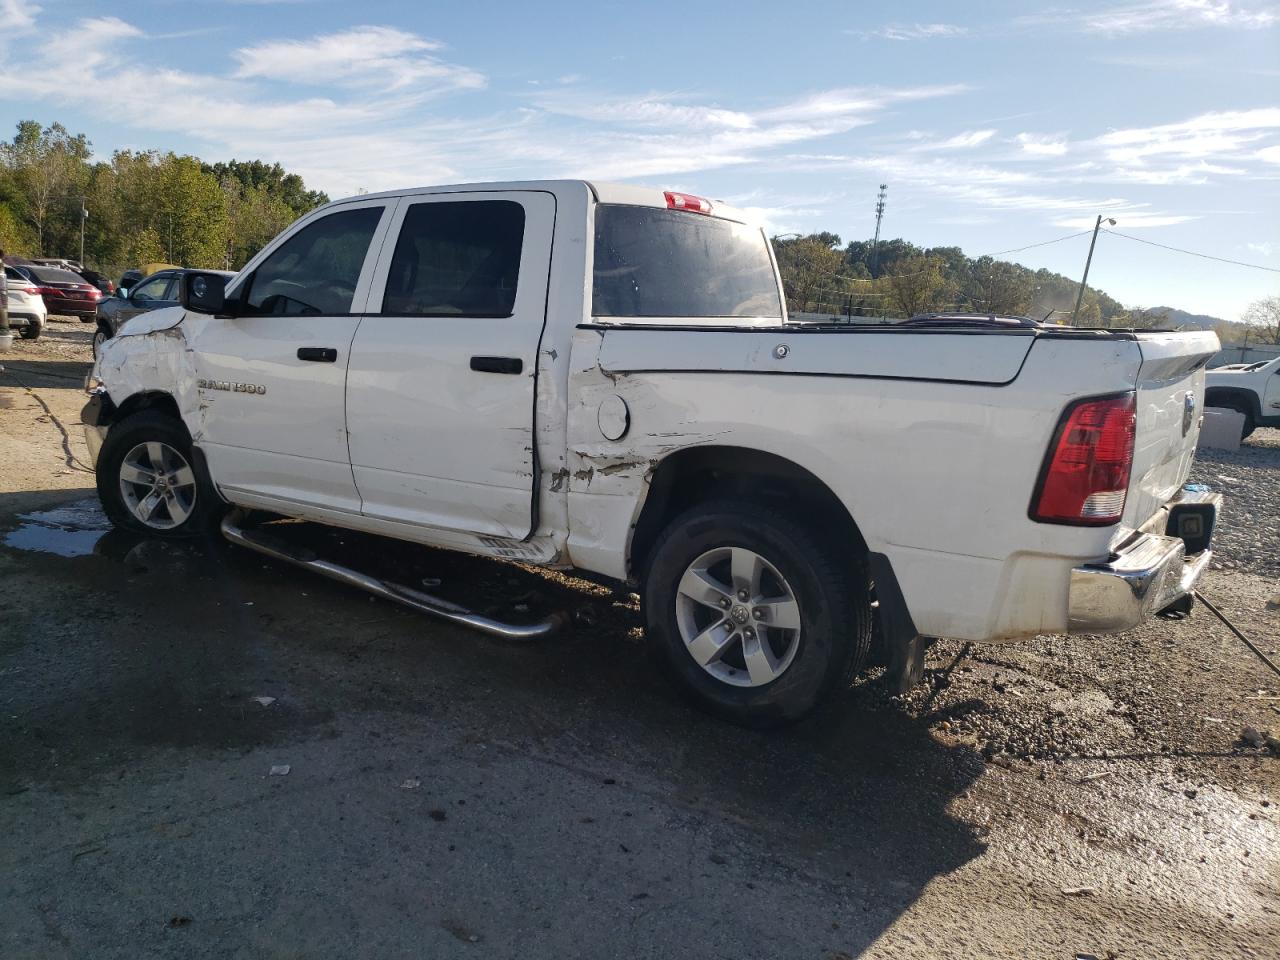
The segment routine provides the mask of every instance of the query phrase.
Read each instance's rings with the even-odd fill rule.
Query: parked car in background
[[[111,296],[116,291],[116,284],[104,274],[90,269],[81,269],[73,272],[78,273],[96,287],[105,296]]]
[[[41,266],[52,267],[78,273],[82,271],[82,265],[77,261],[64,258],[31,258],[30,263],[34,265]]]
[[[123,272],[120,279],[116,285],[118,293],[123,296],[133,287],[146,276],[141,269],[131,269]]]
[[[120,293],[106,298],[99,305],[97,315],[97,327],[93,340],[93,352],[96,359],[102,343],[114,336],[122,323],[138,314],[178,304],[181,280],[184,275],[195,271],[180,268],[163,270],[138,282],[130,289],[121,288]],[[231,278],[235,273],[220,271],[197,271]]]
[[[47,308],[37,286],[12,267],[5,266],[5,272],[7,283],[7,304],[10,329],[18,331],[23,339],[35,339],[39,337],[47,318]]]
[[[1206,374],[1206,406],[1234,410],[1242,414],[1244,418],[1241,429],[1241,439],[1248,438],[1258,426],[1280,427],[1280,356],[1271,360],[1241,365],[1231,365],[1209,370]]]
[[[38,265],[17,265],[15,269],[38,287],[49,314],[76,316],[83,322],[94,322],[102,295],[101,291],[79,274],[58,268]]]

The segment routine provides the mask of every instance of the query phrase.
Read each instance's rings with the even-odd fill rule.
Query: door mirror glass
[[[226,306],[224,292],[228,278],[219,274],[209,273],[194,272],[183,275],[181,280],[180,301],[184,309],[207,314],[225,314]]]

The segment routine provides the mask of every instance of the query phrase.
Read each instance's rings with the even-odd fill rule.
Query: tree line
[[[84,263],[110,274],[146,263],[163,262],[192,267],[238,269],[268,241],[299,216],[329,200],[325,193],[307,189],[301,177],[259,160],[210,163],[172,152],[119,150],[108,160],[93,160],[91,144],[84,134],[72,134],[59,122],[43,128],[35,121],[21,121],[12,140],[0,142],[0,248],[13,255],[80,258],[82,209],[84,212]]]
[[[934,312],[955,311],[1068,319],[1080,288],[1076,280],[1045,269],[1036,270],[989,256],[970,258],[957,246],[922,248],[900,237],[878,242],[856,240],[843,245],[839,235],[823,232],[803,236],[775,237],[773,241],[791,312],[853,317],[905,317]],[[1089,326],[1155,326],[1166,318],[1156,310],[1128,309],[1104,292],[1090,287],[1085,292],[1077,323]]]

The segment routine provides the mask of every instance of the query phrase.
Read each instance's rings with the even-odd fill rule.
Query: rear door
[[[420,195],[403,198],[380,259],[366,314],[353,345],[348,379],[347,414],[352,470],[367,516],[427,526],[519,539],[531,533],[535,475],[534,410],[537,352],[544,323],[555,203],[553,194],[528,190]]]
[[[204,425],[201,441],[217,483],[232,493],[359,514],[360,505],[349,463],[344,405],[347,364],[379,249],[397,201],[386,198],[345,203],[297,225],[283,237],[227,291],[236,302],[234,318],[188,316]]]

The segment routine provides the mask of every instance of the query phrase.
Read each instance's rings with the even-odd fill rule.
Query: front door
[[[535,467],[533,421],[538,346],[544,322],[555,203],[554,195],[542,192],[497,191],[403,197],[375,276],[367,313],[353,344],[348,382],[347,411],[352,469],[367,516],[519,540],[531,533]]]
[[[216,482],[228,493],[357,513],[361,504],[352,477],[347,446],[344,396],[351,343],[359,324],[375,261],[396,201],[382,199],[347,203],[301,223],[281,238],[227,290],[232,318],[206,317],[192,334],[203,414],[203,434],[199,439]]]
[[[141,313],[178,304],[176,274],[169,272],[163,272],[148,278],[136,286],[114,314],[115,329],[126,320]]]

